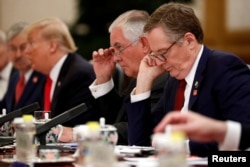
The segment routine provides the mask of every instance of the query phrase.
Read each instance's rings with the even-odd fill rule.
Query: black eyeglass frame
[[[131,46],[137,42],[138,42],[139,39],[136,40],[130,43],[126,46],[120,49],[121,50],[116,49],[118,50],[115,49],[113,53],[113,55],[118,56],[120,56],[123,51]]]
[[[174,41],[168,48],[167,47],[163,53],[158,53],[158,54],[153,52],[152,50],[149,54],[150,57],[158,59],[161,61],[166,62],[167,60],[167,58],[163,55],[166,55],[171,48],[176,44],[178,40]]]

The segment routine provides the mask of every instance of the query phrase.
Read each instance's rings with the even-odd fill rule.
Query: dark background
[[[105,48],[109,47],[109,37],[108,28],[112,21],[122,13],[128,10],[135,9],[146,10],[150,14],[158,7],[162,4],[172,1],[172,2],[191,3],[192,0],[79,0],[78,5],[79,9],[79,17],[76,22],[71,28],[71,32],[74,39],[78,48],[77,52],[81,54],[85,59],[90,60],[92,56],[92,52],[100,48]]]

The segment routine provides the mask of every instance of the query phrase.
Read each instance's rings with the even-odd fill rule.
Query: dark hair
[[[176,3],[170,2],[172,3],[167,3],[162,5],[154,11],[150,17],[149,18],[144,28],[144,33],[148,32],[157,26],[161,26],[163,27],[170,38],[176,38],[170,40],[175,40],[179,38],[188,32],[193,33],[199,43],[203,43],[203,31],[198,18],[196,16],[192,8],[186,5],[178,3]]]

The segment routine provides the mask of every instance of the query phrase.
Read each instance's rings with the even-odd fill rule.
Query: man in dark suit
[[[26,51],[30,58],[34,69],[48,76],[46,82],[44,96],[44,110],[51,111],[51,116],[52,118],[81,103],[85,103],[90,109],[78,117],[62,124],[66,126],[73,127],[79,124],[83,124],[89,121],[98,120],[99,115],[95,109],[94,111],[93,98],[88,87],[93,81],[95,76],[92,65],[78,54],[74,53],[77,49],[68,29],[66,25],[59,18],[45,18],[34,22],[27,27],[26,32],[28,36],[28,46]]]
[[[138,74],[140,62],[144,56],[148,54],[150,50],[148,43],[145,37],[140,37],[143,33],[143,28],[149,16],[147,12],[140,10],[132,10],[125,12],[118,16],[109,27],[110,39],[110,43],[111,47],[106,49],[101,49],[93,52],[93,64],[96,76],[96,79],[90,87],[90,89],[97,102],[98,111],[101,111],[103,117],[105,117],[107,124],[112,124],[117,128],[118,136],[118,144],[126,145],[128,144],[127,137],[127,118],[124,106],[124,99],[128,98],[130,93],[135,86],[137,74]],[[151,97],[151,107],[153,107],[159,100],[162,94],[164,85],[168,76],[166,72],[154,82]],[[112,77],[116,69],[120,70],[121,75],[125,74],[124,78],[129,77],[128,82],[124,85],[120,85],[116,90]],[[128,80],[123,80],[124,83]]]
[[[45,76],[38,72],[34,71],[31,67],[31,63],[24,51],[27,44],[27,39],[26,35],[22,31],[28,24],[23,22],[19,22],[11,26],[7,33],[7,38],[8,52],[10,60],[17,71],[11,77],[7,92],[3,100],[2,108],[6,108],[7,112],[8,113],[14,110],[33,103],[38,102],[41,106],[42,102],[41,96],[43,91]],[[23,79],[22,91],[18,95],[16,94],[18,82],[20,78],[24,78]],[[21,96],[18,98],[17,100],[17,96]]]
[[[155,126],[159,123],[166,113],[173,110],[180,110],[184,112],[191,110],[210,117],[222,120],[231,120],[243,123],[250,123],[250,72],[245,63],[241,61],[238,57],[228,53],[217,51],[212,51],[203,45],[203,32],[198,19],[190,7],[176,3],[169,3],[161,6],[151,15],[144,28],[145,35],[150,43],[151,53],[142,60],[137,79],[137,84],[135,89],[131,94],[131,98],[128,102],[126,108],[128,117],[129,133],[129,144],[134,145],[151,145],[150,137]],[[170,76],[164,90],[163,96],[153,110],[151,115],[149,100],[150,89],[154,79],[165,71],[169,71]],[[206,156],[212,151],[218,149],[217,144],[212,142],[204,144],[189,140],[188,143],[189,148],[188,152],[193,155]],[[177,99],[176,100],[177,88],[183,79],[187,84],[184,87],[184,93]],[[176,102],[183,98],[180,97],[184,97],[184,101],[178,109],[175,106]]]
[[[242,124],[238,122],[228,120],[226,121],[222,121],[210,118],[195,112],[190,111],[188,112],[172,112],[168,113],[156,127],[154,130],[155,133],[160,133],[165,131],[165,127],[168,125],[172,132],[177,131],[181,131],[185,133],[190,139],[203,142],[214,141],[218,142],[221,150],[244,150],[250,147],[250,142],[249,144],[250,136],[250,124]]]
[[[0,30],[0,106],[3,104],[1,104],[5,94],[7,91],[10,79],[12,74],[14,73],[15,69],[10,61],[9,55],[8,53],[7,42],[6,33]],[[1,106],[0,109],[2,109]]]

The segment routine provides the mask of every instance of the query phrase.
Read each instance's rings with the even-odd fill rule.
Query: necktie
[[[184,93],[186,85],[186,83],[185,79],[181,80],[180,79],[177,91],[175,98],[175,101],[174,110],[181,110],[183,106],[184,102]]]
[[[17,103],[19,100],[22,94],[25,84],[25,79],[24,75],[21,75],[19,78],[19,79],[16,86],[15,95],[15,102]]]
[[[50,93],[51,89],[52,81],[50,77],[47,77],[45,85],[44,94],[44,111],[50,111],[51,106],[50,97]]]

